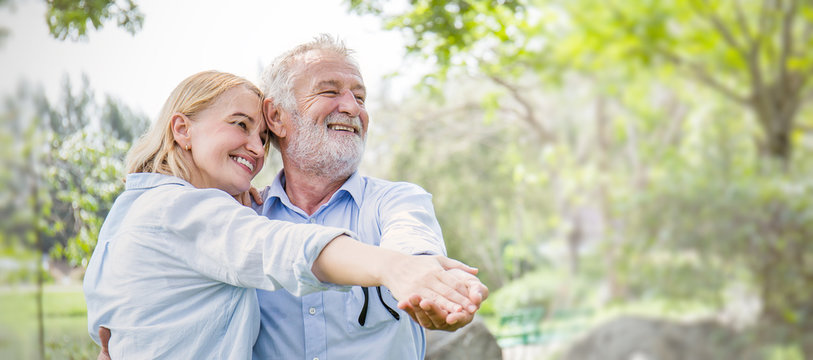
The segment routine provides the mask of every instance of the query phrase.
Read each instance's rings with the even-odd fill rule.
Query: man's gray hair
[[[309,42],[298,46],[282,54],[276,58],[265,69],[262,76],[262,80],[261,89],[265,95],[273,100],[275,106],[280,106],[287,111],[292,113],[296,112],[296,101],[294,95],[293,83],[294,81],[293,77],[298,58],[312,51],[323,51],[337,55],[343,58],[350,64],[358,68],[358,64],[353,57],[353,51],[347,48],[343,42],[327,34],[321,34]]]

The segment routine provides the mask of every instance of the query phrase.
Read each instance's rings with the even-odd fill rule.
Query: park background
[[[632,359],[813,359],[813,90],[813,3],[801,0],[459,0],[241,1],[237,2],[132,0],[0,0],[0,347],[0,358],[92,358],[96,350],[87,335],[81,277],[106,213],[123,186],[123,158],[133,140],[145,130],[174,86],[187,75],[206,69],[226,70],[257,82],[261,68],[282,51],[324,32],[337,36],[355,50],[368,90],[371,122],[362,173],[417,183],[431,192],[450,255],[478,267],[492,294],[479,311],[483,322],[500,343],[505,359]],[[255,185],[267,185],[281,166],[274,152]]]

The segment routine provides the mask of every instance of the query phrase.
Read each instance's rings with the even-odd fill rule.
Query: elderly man
[[[363,154],[369,118],[365,107],[366,91],[358,66],[342,43],[325,34],[278,57],[265,71],[263,89],[268,97],[263,104],[266,120],[274,136],[272,142],[282,155],[283,169],[271,185],[262,191],[264,203],[257,207],[258,212],[270,218],[300,223],[314,223],[347,228],[357,233],[362,241],[413,255],[446,254],[441,232],[433,210],[430,194],[414,184],[391,182],[359,175],[357,169]],[[477,304],[464,312],[448,314],[427,300],[413,297],[401,309],[387,289],[354,287],[350,292],[329,291],[296,297],[284,291],[258,291],[261,311],[261,330],[254,349],[254,359],[424,359],[425,338],[422,326],[432,329],[454,330],[469,323],[488,290],[473,276],[459,272],[461,277],[470,276],[466,281],[472,301]]]

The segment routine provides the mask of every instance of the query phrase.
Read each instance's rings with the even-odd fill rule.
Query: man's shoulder
[[[400,194],[429,194],[424,188],[416,184],[404,181],[394,181],[377,178],[374,177],[362,176],[363,186],[366,200],[370,196],[374,198],[378,198]]]
[[[390,180],[367,176],[361,176],[366,191],[376,191],[398,189],[420,189],[421,191],[425,191],[422,187],[416,184],[410,182],[402,181],[396,181]]]

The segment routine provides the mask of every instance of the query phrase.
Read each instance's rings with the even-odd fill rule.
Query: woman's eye
[[[235,121],[233,124],[242,128],[243,129],[247,129],[247,126],[245,122],[243,121]]]

